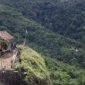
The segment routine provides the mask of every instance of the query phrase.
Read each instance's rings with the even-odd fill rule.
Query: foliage
[[[28,84],[33,85],[44,85],[42,84],[47,85],[51,85],[51,83],[48,70],[47,70],[44,60],[41,56],[42,55],[40,55],[36,52],[30,48],[28,47],[23,47],[21,55],[21,63],[16,63],[15,68],[18,69],[22,68],[24,71],[23,71],[25,74],[25,80]]]
[[[13,7],[13,6],[17,6],[15,4],[12,6],[11,4],[13,3],[10,0],[7,2],[4,0],[4,2],[1,0],[0,1],[2,1],[1,3],[3,2],[3,4],[0,4],[0,9],[2,9],[0,10],[0,26],[2,26],[0,27],[0,30],[7,30],[11,33],[16,37],[16,40],[14,40],[20,43],[23,42],[24,38],[25,38],[25,32],[27,28],[28,33],[27,33],[26,38],[27,38],[27,45],[29,43],[29,45],[31,47],[38,51],[38,52],[40,52],[45,55],[47,56],[47,55],[51,57],[58,59],[59,60],[64,62],[66,62],[71,64],[74,64],[78,66],[85,67],[84,62],[85,61],[85,53],[84,54],[85,46],[79,42],[78,42],[76,40],[73,39],[67,38],[57,33],[54,32],[53,31],[43,26],[35,21],[31,19],[31,17],[30,17],[29,18],[24,15],[23,14],[21,11],[18,10],[16,10],[16,7]],[[63,48],[67,48],[67,49],[70,52],[66,53],[66,49],[63,49]],[[70,49],[74,48],[74,50],[70,50]],[[76,49],[78,49],[78,52],[76,52]],[[20,0],[20,5],[22,4]],[[14,0],[12,0],[13,2],[15,2]],[[11,3],[8,3],[8,2],[11,2]],[[19,9],[19,7],[17,7]],[[8,3],[8,4],[5,3]],[[23,6],[25,6],[23,5]],[[9,5],[8,5],[9,4]],[[21,6],[20,6],[21,7]]]
[[[57,63],[54,59],[47,57],[45,57],[46,61],[46,65],[47,65],[51,75],[51,79],[53,83],[53,85],[85,85],[85,70],[83,69],[81,69],[77,67],[69,65],[68,64],[57,61]]]
[[[6,30],[13,34],[15,37],[16,44],[17,43],[22,43],[26,37],[27,41],[26,44],[28,45],[35,50],[49,58],[44,58],[46,59],[46,65],[47,65],[51,75],[51,79],[54,85],[85,85],[85,74],[84,70],[85,66],[85,44],[84,46],[85,40],[85,9],[84,11],[85,5],[85,1],[83,0],[0,0],[0,30]],[[27,79],[31,76],[34,76],[32,77],[33,85],[38,80],[42,81],[44,85],[47,76],[49,76],[49,74],[47,70],[44,62],[42,58],[38,58],[38,56],[33,50],[31,55],[30,48],[25,47],[22,52],[23,57],[22,58],[23,61],[21,65],[18,64],[18,65],[23,67],[26,72],[26,74],[25,78],[27,81],[32,81],[30,80]],[[34,55],[37,55],[37,59],[35,59]],[[26,35],[26,31],[27,29],[28,33]],[[50,59],[51,56],[52,59]],[[49,80],[48,78],[47,81]],[[41,59],[41,63],[40,61]]]
[[[84,38],[85,40],[85,34],[84,36],[85,32],[84,28],[85,26],[85,9],[84,11],[85,5],[85,1],[83,0],[71,0],[73,1],[69,0],[43,0],[44,1],[40,0],[30,0],[32,1],[26,0],[17,0],[19,1],[15,0],[0,0],[0,3],[2,3],[6,5],[8,5],[14,8],[22,13],[25,17],[29,17],[34,20],[38,22],[39,23],[40,23],[48,29],[53,30],[51,31],[56,32],[66,37],[68,37],[76,40],[80,42],[85,43]]]

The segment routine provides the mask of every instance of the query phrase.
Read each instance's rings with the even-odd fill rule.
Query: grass
[[[26,76],[25,77],[26,82],[30,83],[28,82],[31,82],[29,80],[30,78],[37,79],[39,81],[49,81],[50,83],[49,73],[46,67],[45,62],[41,55],[39,54],[35,51],[30,48],[25,46],[26,47],[23,47],[21,55],[21,60],[22,60],[21,64],[18,63],[16,64],[16,68],[18,68],[22,67],[25,71]]]

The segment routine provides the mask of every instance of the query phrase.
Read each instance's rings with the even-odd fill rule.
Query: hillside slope
[[[24,79],[28,84],[39,85],[50,85],[51,82],[50,81],[49,77],[50,77],[53,84],[54,85],[85,85],[85,45],[81,43],[85,43],[84,38],[85,38],[84,33],[85,33],[84,28],[85,23],[84,22],[84,9],[83,11],[84,5],[84,0],[79,1],[79,0],[54,0],[28,0],[0,0],[0,30],[6,30],[12,34],[14,35],[16,44],[17,43],[22,43],[26,37],[26,45],[30,47],[24,47],[22,51],[22,62],[20,65],[19,62],[16,66],[17,70],[18,69],[21,67],[23,68],[26,75],[25,75]],[[35,50],[40,53],[42,54],[40,55],[33,50]],[[79,9],[77,9],[76,4],[79,8]],[[41,57],[45,56],[44,59]],[[60,1],[64,1],[65,2],[60,2]],[[49,73],[48,71],[49,68]],[[65,10],[65,14],[64,12]],[[46,67],[47,65],[47,69]]]
[[[27,18],[22,15],[23,14],[19,12],[14,8],[10,7],[9,5],[1,4],[0,5],[0,10],[1,8],[0,13],[0,30],[7,30],[12,33],[16,37],[16,41],[18,42],[22,42],[24,39],[26,35],[27,41],[27,44],[31,45],[29,46],[31,47],[47,56],[47,55],[51,57],[55,58],[61,61],[75,65],[83,67],[85,66],[84,64],[85,58],[85,54],[84,52],[85,46],[78,42],[76,42],[76,41],[69,38],[64,37],[58,34],[53,32],[50,30],[45,28],[45,27],[31,19]],[[27,35],[26,33],[25,35],[26,28],[28,32]]]
[[[47,67],[48,67],[50,74],[51,80],[53,84],[54,85],[85,85],[85,70],[83,69],[81,69],[75,66],[69,65],[65,63],[57,61],[51,58],[45,57]]]
[[[23,69],[25,73],[25,74],[24,78],[27,83],[31,85],[31,84],[34,85],[53,85],[51,84],[56,85],[82,85],[80,84],[84,85],[85,83],[85,70],[77,67],[76,66],[72,66],[62,62],[54,60],[54,59],[44,56],[42,56],[38,53],[32,49],[26,46],[22,49],[21,58],[22,61],[21,64],[17,63],[16,66],[17,69],[22,68],[23,68]]]
[[[25,73],[24,79],[28,84],[29,85],[44,85],[42,84],[47,85],[52,85],[50,79],[50,75],[46,67],[45,62],[41,55],[39,54],[35,51],[28,47],[23,47],[21,53],[21,63],[17,63],[15,64],[15,68],[18,69],[22,68],[24,73]]]
[[[74,39],[84,44],[85,42],[85,9],[84,11],[85,5],[85,1],[83,0],[42,0],[44,1],[40,0],[17,0],[19,1],[15,0],[0,0],[0,3],[2,3],[10,6],[14,8],[18,11],[22,13],[25,17],[29,17],[46,27],[46,29],[49,29],[60,34],[65,36],[66,37],[70,37],[68,38]]]

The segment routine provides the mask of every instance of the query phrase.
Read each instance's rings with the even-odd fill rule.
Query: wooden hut
[[[6,31],[0,31],[0,51],[4,51],[5,50],[10,49],[10,45],[11,45],[14,38],[13,36]]]

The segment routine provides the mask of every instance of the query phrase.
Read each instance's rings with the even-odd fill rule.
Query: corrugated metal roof
[[[0,31],[0,38],[8,42],[11,41],[14,37],[6,31]]]

